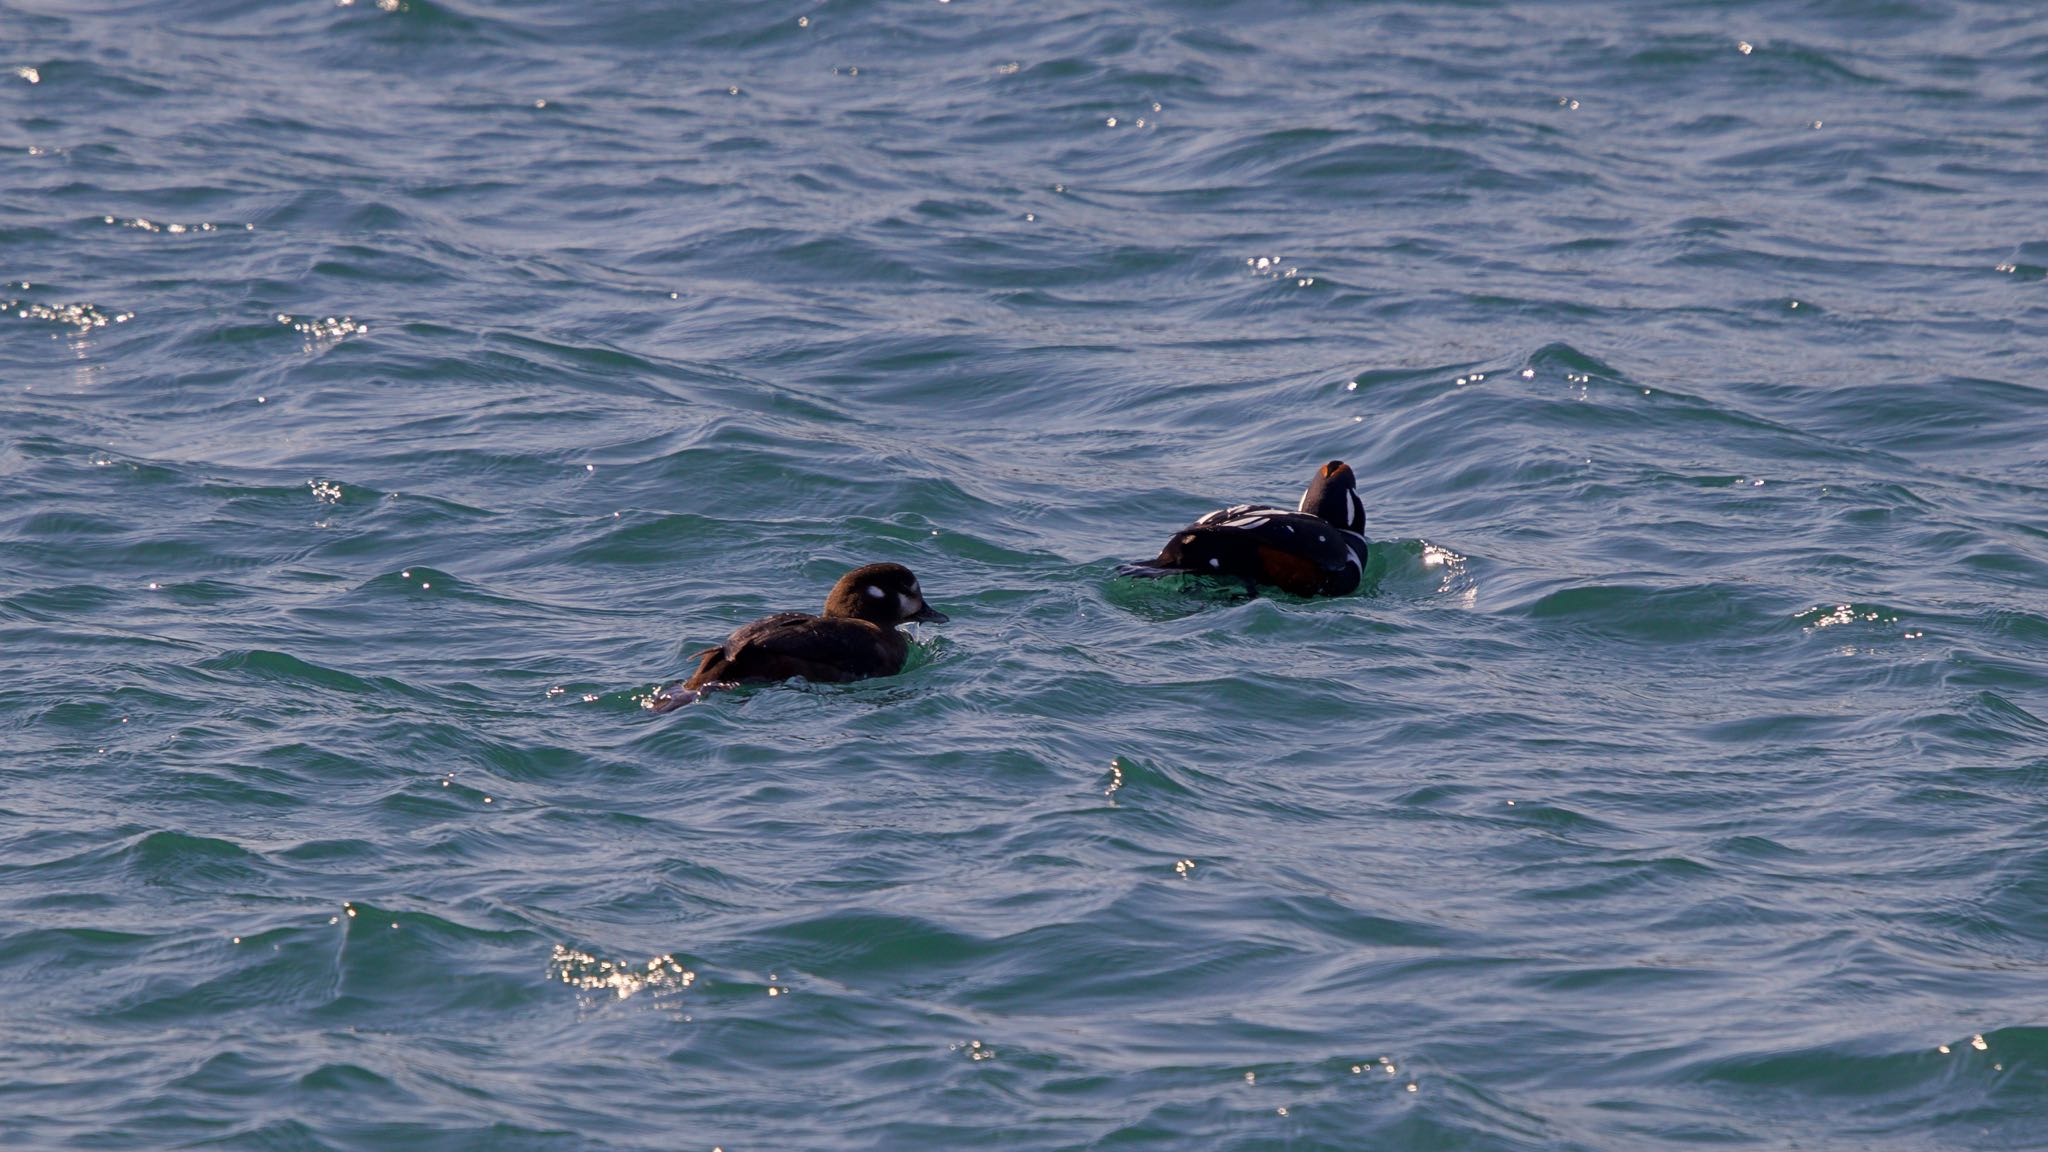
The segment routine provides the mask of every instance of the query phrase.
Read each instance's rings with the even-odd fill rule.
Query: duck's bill
[[[950,618],[945,614],[932,607],[928,603],[923,605],[919,611],[911,616],[909,620],[937,623],[947,622]]]

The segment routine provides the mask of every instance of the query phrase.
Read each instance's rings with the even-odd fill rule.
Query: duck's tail
[[[702,699],[702,692],[685,688],[680,680],[661,687],[642,700],[642,707],[657,713],[666,713]]]
[[[724,657],[723,646],[714,646],[694,654],[699,660],[697,669],[687,680],[675,681],[663,686],[643,701],[643,707],[658,713],[666,713],[701,699],[707,692],[729,686],[715,680],[714,669]]]

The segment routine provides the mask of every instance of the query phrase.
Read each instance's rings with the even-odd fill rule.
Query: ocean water
[[[2048,16],[2032,5],[1934,0],[1376,3],[632,2],[0,2],[0,1146],[66,1149],[2044,1149],[2048,1142]],[[764,611],[813,607],[848,566],[907,563],[951,623],[922,627],[906,673],[857,685],[750,689],[658,717],[638,701],[696,650]],[[1196,514],[1240,500],[1287,502],[1333,457],[1358,470],[1374,555],[1362,595],[1314,602],[1117,579]]]

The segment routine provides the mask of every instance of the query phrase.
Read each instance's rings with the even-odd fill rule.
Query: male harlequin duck
[[[857,568],[841,578],[828,596],[822,616],[796,612],[774,614],[738,628],[721,645],[698,652],[699,666],[686,681],[666,685],[646,701],[644,707],[663,713],[698,699],[704,691],[737,684],[774,682],[800,676],[814,683],[839,683],[899,673],[910,645],[897,626],[912,621],[945,622],[949,617],[925,603],[916,577],[902,565],[882,563]]]
[[[1175,535],[1152,561],[1121,566],[1121,574],[1147,576],[1188,573],[1241,581],[1252,595],[1264,584],[1301,596],[1349,594],[1359,586],[1368,551],[1363,510],[1349,465],[1333,460],[1316,472],[1295,511],[1263,506],[1239,505],[1209,513]]]

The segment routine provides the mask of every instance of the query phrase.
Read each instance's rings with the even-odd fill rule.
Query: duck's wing
[[[1117,567],[1118,575],[1157,577],[1195,571],[1200,567],[1214,567],[1200,564],[1203,557],[1197,557],[1197,567],[1186,566],[1185,545],[1195,542],[1188,534],[1203,535],[1202,530],[1236,522],[1247,522],[1289,513],[1284,509],[1252,504],[1239,504],[1207,513],[1174,534],[1153,560],[1122,564]]]
[[[761,683],[800,677],[819,683],[837,683],[899,672],[907,649],[907,640],[899,633],[862,620],[820,617],[803,613],[784,613],[755,621],[734,632],[721,647],[706,652],[698,669],[685,686],[694,690],[713,683]]]
[[[1317,517],[1264,506],[1238,506],[1210,514],[1174,535],[1151,563],[1125,567],[1126,574],[1147,575],[1181,572],[1244,581],[1250,588],[1266,584],[1301,596],[1337,594],[1354,590],[1363,564],[1344,532]]]
[[[1213,526],[1234,522],[1283,515],[1294,515],[1296,510],[1260,505],[1240,504],[1210,512],[1196,520],[1189,527]]]

